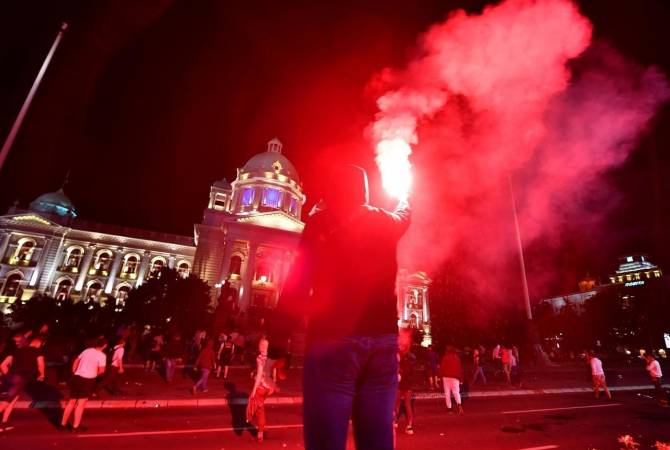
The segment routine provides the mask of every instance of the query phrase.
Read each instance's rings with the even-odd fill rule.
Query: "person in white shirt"
[[[650,377],[655,388],[656,394],[658,400],[660,405],[664,407],[668,407],[668,399],[666,394],[663,388],[661,383],[662,375],[660,364],[651,353],[647,353],[645,357],[647,364],[646,369],[649,373]]]
[[[602,387],[608,399],[612,400],[612,396],[607,386],[605,378],[605,374],[602,365],[602,361],[595,356],[594,352],[589,352],[588,356],[590,365],[593,384],[594,394],[596,399],[599,398],[600,392],[600,388]]]
[[[74,416],[72,426],[73,431],[85,430],[80,426],[83,414],[88,398],[94,391],[96,378],[105,372],[107,358],[103,351],[107,345],[105,338],[97,338],[94,347],[90,347],[83,351],[74,361],[72,368],[74,375],[70,384],[70,397],[65,407],[59,429],[63,430],[67,428],[70,417],[74,410]]]

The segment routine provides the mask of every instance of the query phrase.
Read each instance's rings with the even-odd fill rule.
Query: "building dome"
[[[69,217],[73,218],[77,216],[75,208],[70,199],[65,194],[62,188],[57,191],[41,195],[30,204],[30,209],[37,212],[42,212],[50,214],[54,214],[63,217]]]
[[[276,137],[268,143],[267,151],[254,156],[245,164],[241,170],[242,173],[272,172],[284,175],[299,184],[299,177],[295,167],[286,157],[281,154],[282,144]]]

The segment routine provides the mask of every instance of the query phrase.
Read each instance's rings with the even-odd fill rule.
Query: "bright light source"
[[[382,177],[382,183],[385,190],[389,195],[400,200],[407,200],[412,184],[412,180],[411,165],[409,161],[409,157],[412,151],[411,147],[405,140],[398,138],[386,139],[379,142],[376,148],[376,162],[380,170]]]
[[[259,279],[261,283],[266,283],[268,281],[268,277],[265,275],[261,275]]]

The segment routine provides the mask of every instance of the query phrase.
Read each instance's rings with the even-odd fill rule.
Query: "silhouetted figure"
[[[304,436],[307,450],[340,450],[345,448],[349,419],[353,420],[356,449],[389,450],[393,448],[393,410],[398,381],[397,340],[398,335],[395,284],[397,270],[396,251],[398,242],[409,225],[410,214],[406,203],[400,203],[394,213],[370,206],[368,202],[367,175],[360,167],[349,165],[334,169],[322,206],[308,219],[295,262],[279,303],[280,310],[274,316],[283,324],[295,329],[304,315],[308,315],[307,346],[304,368]]]

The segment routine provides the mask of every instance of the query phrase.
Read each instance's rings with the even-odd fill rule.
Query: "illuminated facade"
[[[644,286],[646,281],[663,277],[662,272],[660,268],[649,261],[645,255],[633,255],[619,258],[619,266],[614,275],[609,276],[610,284],[599,285],[594,277],[587,277],[579,282],[579,292],[543,299],[539,303],[550,304],[557,313],[559,311],[569,303],[578,313],[582,311],[584,306],[587,301],[605,287],[615,285],[621,285],[628,287]]]
[[[71,298],[76,301],[81,300],[99,302],[113,301],[118,305],[122,306],[130,290],[138,286],[165,266],[176,269],[184,276],[188,275],[192,268],[195,249],[191,238],[182,236],[107,225],[78,219],[75,208],[61,188],[55,192],[42,195],[25,210],[13,205],[5,216],[0,216],[0,310],[5,313],[8,305],[18,300],[27,300],[39,292],[60,299]]]
[[[185,276],[192,272],[212,286],[212,301],[216,303],[223,292],[241,311],[275,307],[305,225],[301,219],[305,200],[298,173],[293,165],[282,153],[282,143],[275,138],[268,143],[266,151],[256,155],[237,171],[236,179],[230,183],[223,179],[212,184],[202,222],[194,226],[194,237],[166,234],[84,221],[78,218],[75,208],[62,189],[39,197],[26,210],[13,206],[5,216],[0,216],[0,310],[6,311],[8,305],[18,300],[27,300],[37,293],[44,293],[56,298],[102,302],[112,301],[121,306],[129,292],[165,266],[176,269]],[[422,273],[410,275],[401,270],[398,279],[399,326],[420,328],[430,340],[428,297],[429,279]]]
[[[268,143],[266,152],[255,155],[242,168],[238,169],[236,180],[229,184],[225,179],[217,182],[211,187],[208,205],[204,211],[202,223],[195,225],[195,239],[197,248],[195,253],[194,270],[204,280],[218,289],[213,291],[214,301],[219,297],[221,285],[226,282],[230,287],[225,291],[234,298],[240,310],[248,310],[252,308],[271,308],[275,306],[300,239],[304,224],[301,220],[302,210],[305,200],[298,174],[294,166],[282,153],[282,143],[275,138]]]

